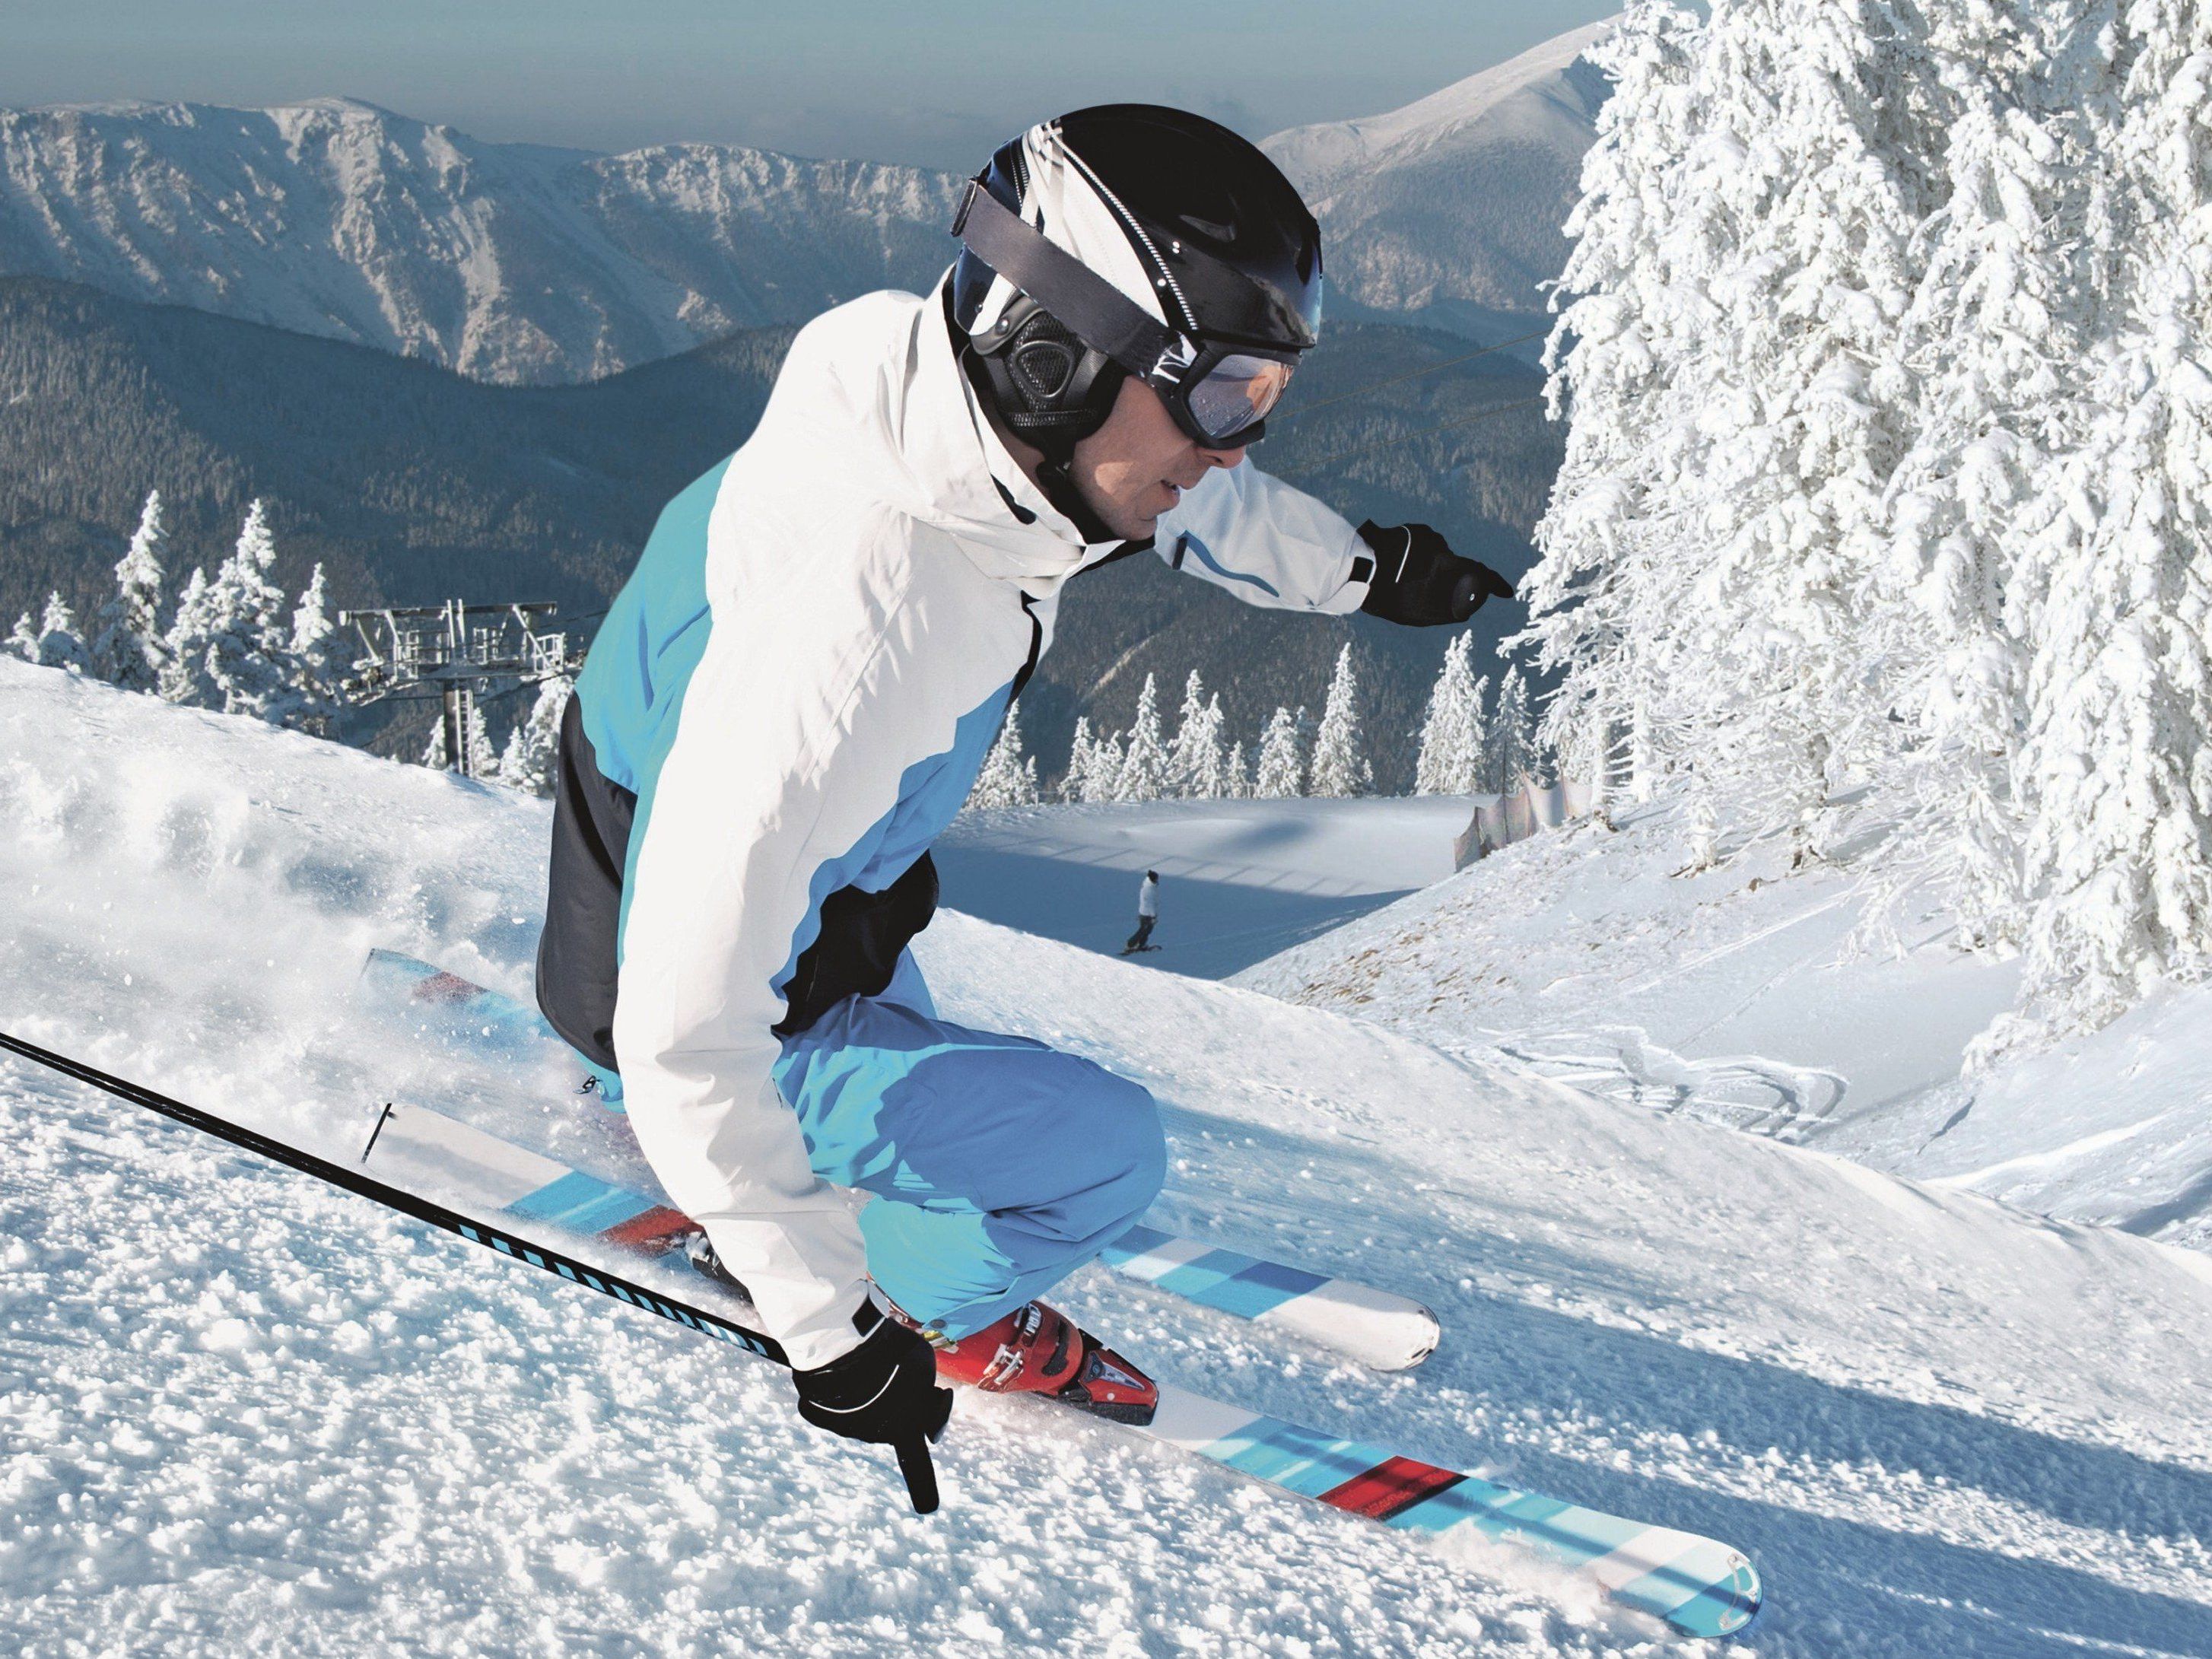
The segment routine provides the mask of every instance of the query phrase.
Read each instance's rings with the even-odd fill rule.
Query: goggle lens
[[[1278,403],[1294,371],[1295,364],[1254,355],[1237,354],[1225,356],[1187,392],[1187,404],[1193,420],[1211,441],[1226,439],[1261,422]]]

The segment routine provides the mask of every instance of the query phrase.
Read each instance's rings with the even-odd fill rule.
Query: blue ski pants
[[[1126,1231],[1158,1195],[1165,1175],[1165,1146],[1156,1106],[1148,1091],[1092,1063],[1026,1038],[978,1031],[939,1019],[910,953],[882,994],[848,997],[783,1044],[775,1080],[799,1118],[815,1171],[825,1180],[872,1194],[858,1218],[872,1275],[884,1293],[912,1317],[956,1339],[979,1329],[1048,1289]],[[598,1073],[607,1104],[620,1103],[619,1079]]]

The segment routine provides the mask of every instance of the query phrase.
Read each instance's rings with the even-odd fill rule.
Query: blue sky
[[[0,0],[0,106],[140,98],[258,105],[339,93],[495,137],[613,149],[676,138],[744,143],[794,151],[973,168],[1002,137],[1037,118],[1087,103],[1130,99],[1182,104],[1258,137],[1293,124],[1380,112],[1618,9],[1619,0],[1277,0],[1265,5],[1135,0],[1085,5],[1021,5],[1000,0],[823,0],[770,5],[740,0],[634,0],[625,7],[569,0],[364,0],[350,5],[286,0]]]

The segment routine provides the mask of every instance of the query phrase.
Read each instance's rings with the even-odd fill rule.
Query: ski
[[[1440,1322],[1429,1309],[1410,1297],[1138,1224],[1103,1252],[1099,1260],[1120,1273],[1222,1314],[1285,1331],[1376,1370],[1398,1370],[1417,1366],[1432,1352],[1441,1338]],[[376,948],[364,967],[364,981],[388,1002],[404,1006],[444,1039],[518,1057],[560,1041],[535,1010],[506,995],[401,953]]]
[[[1119,1273],[1215,1311],[1287,1331],[1376,1370],[1399,1370],[1418,1366],[1434,1351],[1441,1336],[1440,1322],[1430,1310],[1414,1300],[1352,1280],[1325,1277],[1298,1267],[1158,1231],[1139,1224],[1102,1252],[1099,1260]]]
[[[1709,1538],[1640,1523],[1486,1480],[1161,1383],[1159,1407],[1151,1424],[1120,1425],[1279,1489],[1410,1532],[1444,1535],[1462,1529],[1518,1544],[1592,1578],[1618,1601],[1661,1618],[1686,1634],[1711,1637],[1741,1632],[1759,1606],[1759,1578],[1743,1554]],[[516,1219],[560,1228],[649,1255],[683,1249],[691,1265],[727,1286],[688,1244],[699,1234],[695,1223],[659,1201],[582,1172],[428,1108],[394,1103],[380,1116],[363,1156],[378,1159],[388,1171],[447,1184]]]
[[[1614,1601],[1656,1616],[1685,1635],[1711,1638],[1741,1633],[1762,1605],[1761,1581],[1748,1559],[1732,1547],[1704,1536],[1637,1522],[1505,1486],[1161,1384],[1159,1407],[1152,1424],[1139,1432],[1282,1490],[1412,1533],[1440,1536],[1474,1534],[1513,1544],[1595,1581]]]

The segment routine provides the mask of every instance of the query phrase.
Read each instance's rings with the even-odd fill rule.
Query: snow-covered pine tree
[[[1095,741],[1091,751],[1091,764],[1085,781],[1084,800],[1092,803],[1109,802],[1118,799],[1124,769],[1124,746],[1121,734],[1115,732]]]
[[[276,553],[264,502],[257,497],[251,505],[233,554],[220,568],[210,591],[209,668],[219,708],[227,713],[270,718],[285,705],[293,677],[287,661],[289,634],[283,619],[283,594],[270,575]]]
[[[1227,793],[1225,758],[1221,746],[1225,721],[1217,693],[1209,696],[1206,708],[1198,714],[1196,732],[1188,743],[1182,758],[1183,786],[1189,799],[1220,799]]]
[[[495,779],[505,787],[539,797],[550,797],[555,789],[561,724],[575,684],[573,676],[557,673],[541,682],[528,715],[514,727],[500,757]]]
[[[1832,769],[1865,769],[1891,739],[1879,699],[1867,696],[1860,643],[1864,588],[1886,550],[1880,490],[1911,432],[1894,336],[1914,285],[1911,247],[1929,206],[1923,158],[1896,141],[1918,118],[1927,76],[1912,5],[1884,0],[1731,0],[1704,20],[1663,0],[1638,0],[1595,55],[1616,81],[1568,228],[1577,244],[1560,281],[1566,304],[1547,352],[1554,408],[1573,405],[1567,456],[1537,538],[1546,555],[1527,588],[1539,666],[1565,671],[1547,711],[1547,738],[1618,725],[1632,732],[1631,765],[1642,792],[1672,774],[1748,825],[1790,823],[1808,851],[1820,840]]]
[[[1313,796],[1342,798],[1365,794],[1372,785],[1371,769],[1365,757],[1358,716],[1357,675],[1352,662],[1352,647],[1347,642],[1340,650],[1328,691],[1319,731],[1316,738],[1309,788]]]
[[[1250,798],[1254,793],[1253,781],[1242,738],[1233,741],[1224,765],[1223,794],[1225,799],[1239,799]]]
[[[2207,776],[2206,520],[2207,77],[2212,18],[2189,0],[1725,0],[1705,21],[1662,0],[1638,0],[1597,55],[1617,82],[1587,164],[1550,363],[1553,403],[1575,415],[1529,593],[1540,664],[1565,671],[1545,730],[1626,735],[1633,793],[1682,776],[1707,854],[1763,827],[1787,827],[1800,857],[1819,849],[1833,785],[1870,779],[1869,811],[1904,824],[1883,851],[1891,887],[1941,895],[1967,945],[2028,948],[2021,1031],[2096,1024],[2160,975],[2212,973],[2203,945],[2212,909],[2212,785]]]
[[[2035,477],[2046,520],[2022,538],[2014,587],[2034,609],[2008,618],[2029,646],[2021,678],[2027,714],[2006,796],[2022,822],[2021,885],[2030,896],[2021,1012],[1993,1026],[1969,1059],[1983,1062],[2017,1046],[2106,1023],[2160,978],[2202,979],[2212,971],[2212,13],[2192,0],[2135,0],[2121,6],[2109,65],[2087,50],[2095,34],[2077,25],[2070,65],[2047,95],[2060,166],[2087,172],[2079,149],[2090,149],[2111,188],[2103,211],[2069,214],[2062,228],[2024,225],[2027,234],[2076,234],[2098,263],[2067,297],[2102,291],[2084,330],[2094,340],[2080,358],[2075,422],[2082,437],[2059,467]],[[2103,87],[2075,79],[2085,67]]]
[[[469,761],[466,776],[485,781],[501,781],[501,756],[491,742],[487,720],[478,702],[471,696],[464,702],[463,738]],[[447,739],[443,710],[434,722],[419,763],[432,769],[457,770]]]
[[[1867,651],[1914,741],[1898,748],[1886,775],[1887,796],[1911,806],[1885,872],[1891,896],[1931,890],[1947,901],[1969,947],[2010,949],[2028,926],[2019,807],[2008,787],[2026,716],[2027,643],[2037,632],[2038,584],[2016,556],[2041,538],[2060,501],[2050,488],[2056,461],[2094,420],[2078,396],[2079,366],[2093,359],[2112,234],[2103,152],[2111,109],[2094,15],[2110,17],[2100,0],[1993,0],[1971,8],[1928,7],[1926,25],[1941,130],[1929,143],[1948,198],[1928,228],[1919,289],[1903,319],[1896,349],[1913,370],[1914,438],[1889,480],[1891,544]]]
[[[1304,795],[1305,785],[1305,764],[1299,722],[1288,708],[1278,705],[1262,733],[1252,793],[1258,799],[1291,799]]]
[[[1163,738],[1155,676],[1146,674],[1121,764],[1114,799],[1127,802],[1159,799],[1166,791],[1170,775],[1170,755]]]
[[[169,702],[191,707],[219,708],[222,703],[208,663],[213,641],[210,588],[204,568],[195,567],[179,598],[176,610],[162,643],[163,660],[158,688],[160,695]]]
[[[969,808],[986,809],[1036,804],[1039,799],[1035,758],[1024,756],[1017,707],[1010,704],[1000,730],[981,769],[964,805]]]
[[[343,639],[329,616],[325,572],[319,562],[294,609],[287,647],[278,662],[287,678],[282,693],[267,711],[267,718],[289,727],[326,735],[344,706],[343,687],[349,662]]]
[[[1491,739],[1491,726],[1487,712],[1490,680],[1486,675],[1476,679],[1467,693],[1469,724],[1466,750],[1468,765],[1465,775],[1467,793],[1483,793],[1489,787],[1486,781]]]
[[[1170,757],[1170,793],[1188,799],[1218,799],[1224,789],[1222,743],[1224,722],[1218,696],[1207,697],[1198,670],[1193,669],[1187,678],[1184,698]]]
[[[35,662],[44,666],[61,668],[73,674],[85,673],[88,653],[78,632],[73,611],[57,590],[49,593],[37,640]]]
[[[1423,794],[1472,793],[1478,788],[1481,765],[1481,720],[1472,665],[1472,636],[1462,632],[1447,645],[1441,669],[1431,690],[1420,737],[1414,793]]]
[[[39,632],[28,611],[21,613],[11,634],[2,647],[6,654],[34,665],[38,662]]]
[[[1443,779],[1458,769],[1459,756],[1455,750],[1461,723],[1454,719],[1454,703],[1461,690],[1455,671],[1468,641],[1463,633],[1447,642],[1442,665],[1431,690],[1419,735],[1414,792],[1417,795],[1448,793]]]
[[[1078,802],[1085,799],[1085,781],[1091,765],[1094,744],[1088,716],[1078,716],[1072,739],[1069,757],[1060,784],[1060,799],[1065,802]]]
[[[159,491],[149,492],[137,525],[125,554],[115,568],[117,591],[96,615],[89,657],[89,672],[125,690],[150,693],[158,690],[164,659],[161,615],[164,575],[159,550],[163,534]]]
[[[500,752],[491,741],[488,720],[480,702],[472,696],[465,705],[469,764],[468,773],[472,779],[495,781],[499,771]]]
[[[1194,667],[1188,674],[1175,735],[1170,744],[1164,795],[1187,798],[1194,793],[1190,747],[1197,739],[1204,720],[1205,696],[1200,671]]]
[[[1509,665],[1500,684],[1498,705],[1488,723],[1490,741],[1484,767],[1486,789],[1492,793],[1510,794],[1518,788],[1536,766],[1535,741],[1526,686],[1517,665]]]

